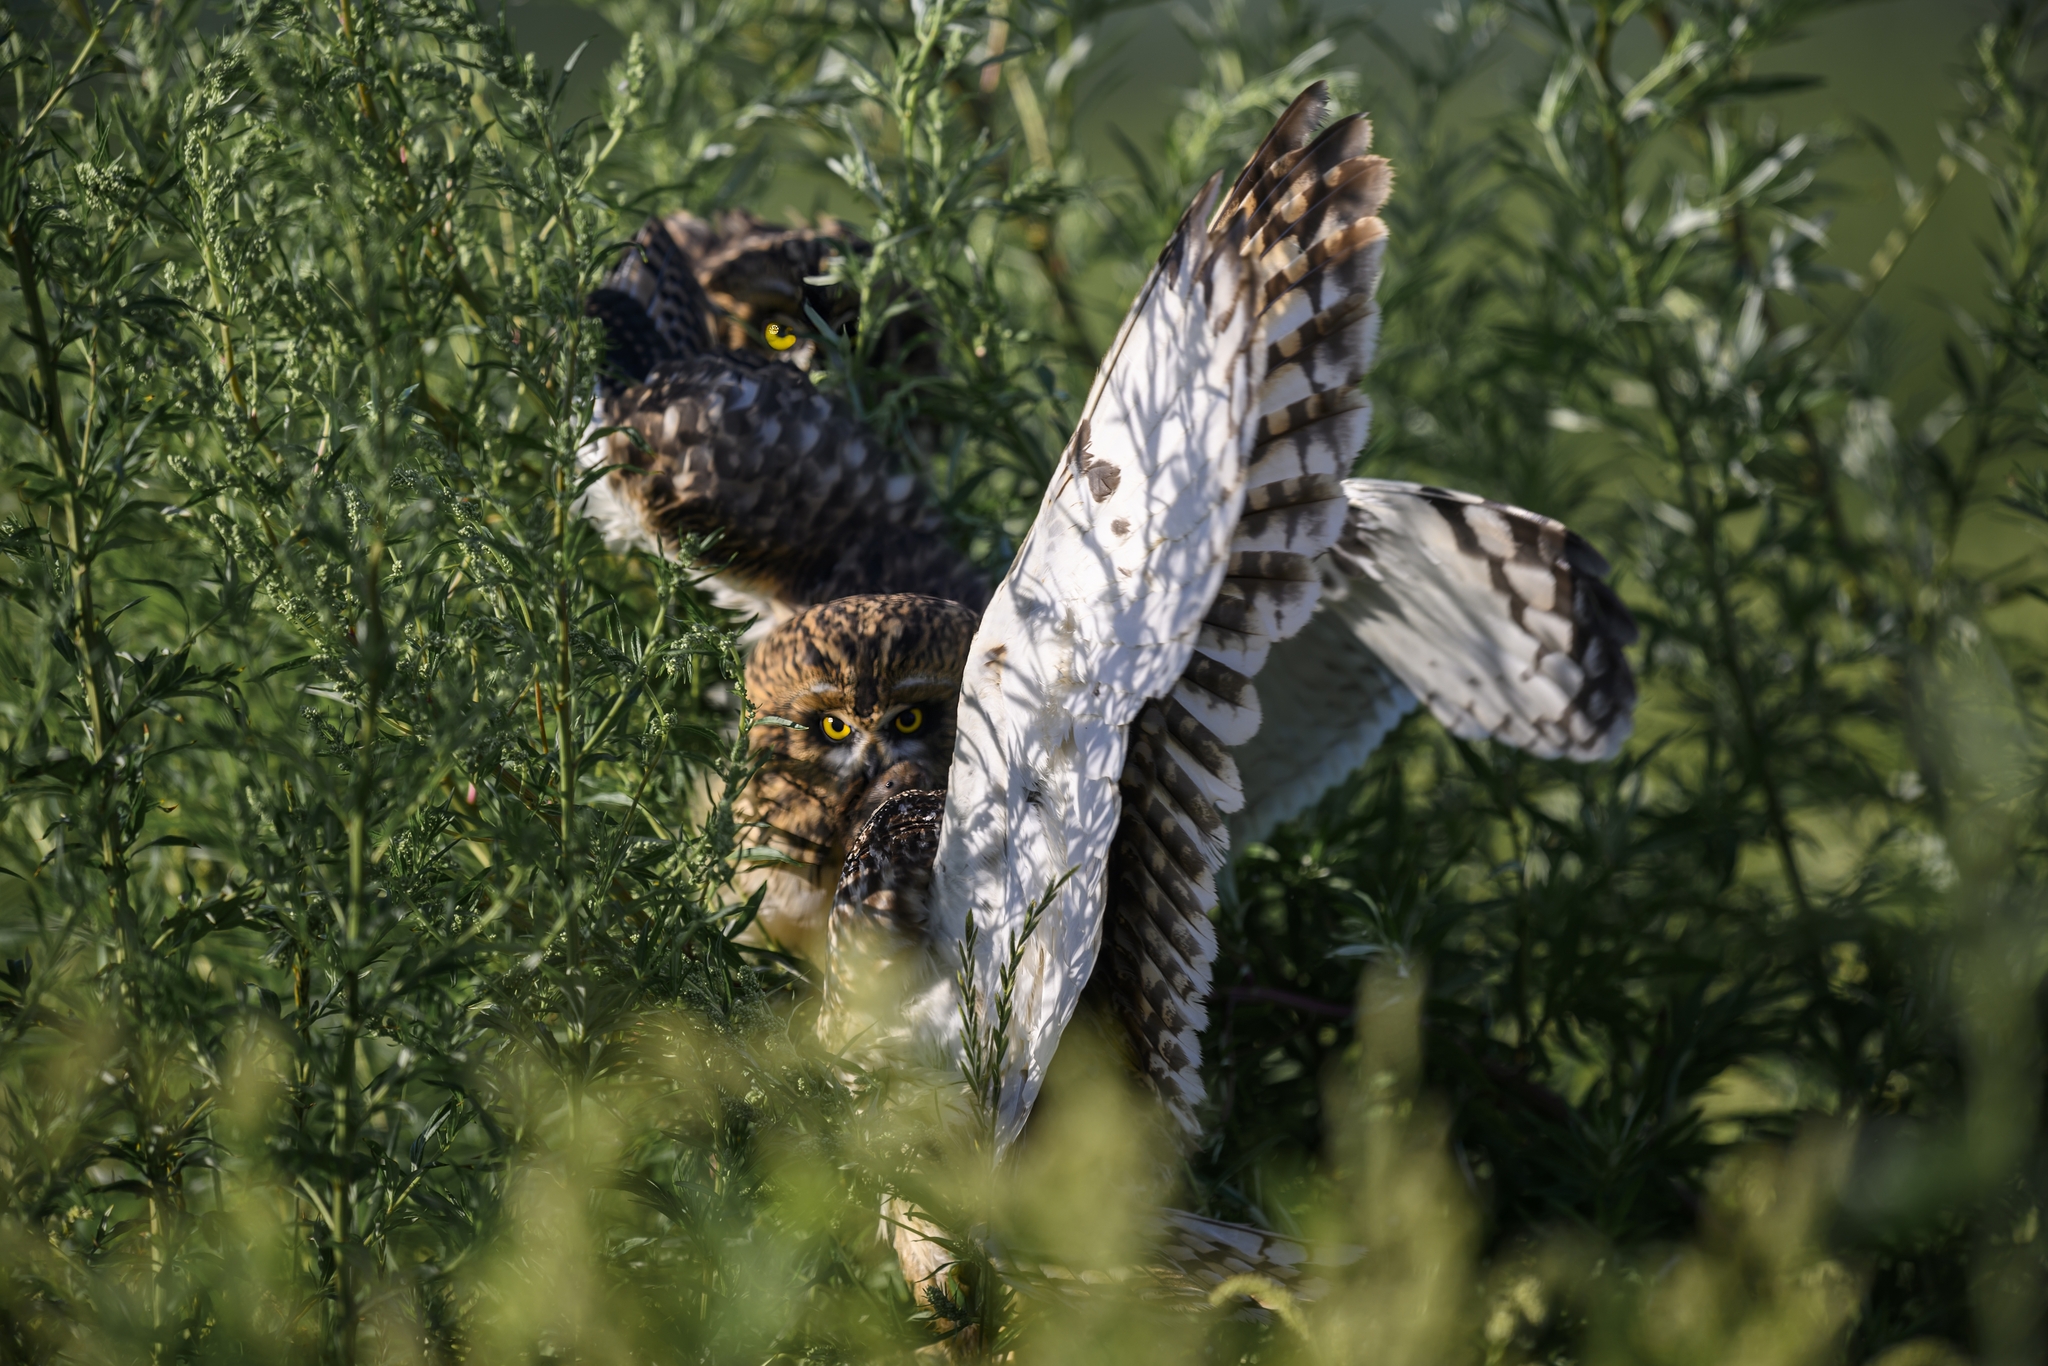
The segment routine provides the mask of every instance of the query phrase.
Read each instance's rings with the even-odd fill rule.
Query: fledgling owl
[[[851,838],[883,802],[898,793],[942,787],[953,754],[959,682],[979,614],[956,602],[910,593],[847,597],[803,610],[762,639],[744,669],[747,694],[760,719],[748,737],[763,766],[740,800],[736,814],[757,827],[756,843],[777,857],[742,874],[742,886],[766,885],[758,922],[776,944],[821,967],[827,960],[827,918]]]
[[[706,587],[721,604],[757,616],[764,630],[808,606],[859,593],[914,592],[981,606],[990,588],[986,577],[943,535],[943,516],[913,469],[868,430],[845,402],[815,387],[807,371],[819,342],[812,316],[831,328],[852,327],[852,305],[843,291],[809,283],[839,241],[816,230],[776,230],[744,217],[724,219],[725,236],[688,215],[647,221],[586,307],[605,330],[605,356],[589,440],[578,456],[585,469],[606,471],[584,494],[582,508],[614,546],[638,546],[671,556],[688,536],[715,535]],[[912,372],[929,361],[905,313],[877,343]],[[713,253],[707,266],[693,259],[685,240]]]

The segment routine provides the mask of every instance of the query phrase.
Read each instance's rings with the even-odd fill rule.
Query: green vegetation
[[[8,25],[0,53],[0,221],[6,225],[0,527],[0,1358],[7,1361],[890,1360],[931,1339],[876,1230],[883,1193],[909,1189],[1018,1260],[1123,1265],[1135,1245],[1144,1138],[1114,1083],[1063,1106],[1016,1171],[932,1147],[876,1079],[849,1077],[810,1041],[808,992],[779,965],[735,948],[736,626],[668,564],[609,554],[572,510],[598,340],[580,298],[650,209],[750,204],[778,168],[823,176],[874,252],[846,263],[873,324],[909,299],[928,312],[942,370],[905,376],[852,340],[823,376],[930,474],[973,552],[999,567],[1027,521],[1109,329],[1186,199],[1314,75],[1373,110],[1398,174],[1370,473],[1431,478],[1566,517],[1608,554],[1644,632],[1639,734],[1618,762],[1585,770],[1459,742],[1415,718],[1356,779],[1238,863],[1210,1036],[1212,1136],[1185,1172],[1194,1207],[1367,1249],[1326,1296],[1259,1320],[1159,1308],[1134,1280],[1076,1299],[967,1277],[972,1309],[1029,1360],[2022,1362],[2048,1351],[2042,1019],[2048,865],[2042,691],[2048,660],[2048,110],[2038,5],[2015,3],[1952,60],[1961,77],[1938,164],[1898,166],[1896,200],[1858,199],[1832,177],[1868,135],[1783,124],[1767,58],[1818,5],[1794,0],[1448,2],[1414,51],[1359,18],[1221,0],[1190,14],[1204,66],[1156,143],[1079,141],[1113,54],[1102,5],[994,0],[596,0],[631,45],[583,123],[495,16],[460,0],[249,0],[233,10],[73,0]],[[1994,199],[1985,309],[1903,337],[1883,286],[1938,196],[1974,180]],[[1483,126],[1454,111],[1512,51],[1532,77],[1513,107]],[[1846,271],[1827,252],[1828,216],[1897,224],[1877,258]],[[1329,71],[1333,24],[1378,43],[1369,74]]]

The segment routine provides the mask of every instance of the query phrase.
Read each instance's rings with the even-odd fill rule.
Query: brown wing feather
[[[1297,98],[1221,203],[1220,216],[1242,215],[1266,344],[1247,494],[1224,584],[1205,619],[1195,654],[1171,695],[1147,703],[1136,724],[1121,783],[1123,811],[1111,862],[1104,946],[1089,995],[1110,1001],[1124,1022],[1136,1060],[1187,1137],[1199,1134],[1200,1044],[1216,946],[1210,916],[1217,903],[1215,878],[1230,856],[1225,817],[1244,805],[1240,777],[1228,750],[1255,735],[1262,715],[1253,680],[1273,645],[1302,629],[1321,593],[1315,561],[1343,531],[1346,504],[1341,481],[1364,440],[1368,412],[1357,385],[1370,360],[1379,319],[1373,300],[1385,227],[1377,215],[1392,182],[1384,159],[1368,155],[1370,127],[1361,117],[1342,119],[1310,142],[1326,98],[1320,83]]]
[[[921,483],[894,460],[843,404],[817,390],[800,372],[776,362],[730,353],[705,356],[659,372],[650,383],[625,390],[606,416],[617,430],[603,440],[613,538],[642,541],[672,555],[682,537],[717,534],[714,558],[727,566],[722,575],[737,591],[765,599],[783,611],[864,592],[915,592],[981,607],[989,597],[987,579],[942,534],[942,518]]]
[[[658,220],[649,219],[620,254],[620,259],[588,302],[588,311],[599,317],[606,327],[611,358],[629,380],[645,380],[659,365],[672,364],[706,353],[711,347],[712,308],[696,278],[693,262]],[[628,352],[621,341],[643,329],[651,335]],[[636,307],[640,317],[628,318]]]
[[[927,901],[945,802],[943,790],[901,791],[881,803],[852,840],[830,912],[828,966],[821,1033],[829,1045],[843,1048],[873,1027],[928,971]]]
[[[645,223],[586,306],[607,330],[607,356],[596,426],[621,428],[584,453],[586,463],[612,466],[583,504],[610,539],[673,554],[683,538],[712,533],[720,538],[714,558],[727,567],[712,582],[728,602],[776,619],[808,605],[854,594],[913,591],[981,607],[989,597],[986,576],[948,543],[931,494],[843,403],[817,390],[796,367],[758,345],[761,319],[798,314],[809,304],[833,326],[851,324],[845,292],[808,284],[840,242],[823,229],[773,229],[748,216],[728,215],[719,232],[686,214]]]

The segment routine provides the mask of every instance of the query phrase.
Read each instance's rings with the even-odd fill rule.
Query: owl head
[[[757,646],[744,671],[748,694],[760,718],[750,734],[750,745],[764,762],[748,802],[764,824],[793,842],[789,853],[834,859],[868,811],[897,791],[943,787],[954,744],[957,695],[977,614],[955,602],[911,593],[847,597],[807,609],[774,629]]]
[[[828,215],[791,228],[769,223],[744,210],[728,209],[707,220],[683,210],[662,220],[668,232],[696,264],[696,276],[713,310],[709,322],[719,344],[732,351],[764,354],[808,371],[823,358],[817,333],[820,319],[829,331],[852,336],[860,313],[860,295],[848,285],[818,283],[843,255],[865,256],[873,249],[850,226]],[[907,373],[929,374],[937,369],[937,354],[927,335],[932,327],[924,309],[899,302],[890,312],[870,362]]]
[[[697,277],[715,311],[711,323],[719,343],[731,351],[758,351],[808,370],[818,354],[814,315],[835,331],[849,328],[858,310],[858,297],[843,287],[812,283],[831,268],[834,257],[847,249],[864,250],[866,244],[834,218],[822,218],[815,227],[780,228],[741,210],[728,210],[709,220],[681,211],[663,220],[670,234],[695,261]]]

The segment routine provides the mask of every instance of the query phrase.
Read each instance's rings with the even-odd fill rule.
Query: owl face
[[[751,268],[742,276],[736,268],[717,281],[722,287],[711,297],[722,312],[717,324],[720,340],[729,350],[758,352],[808,371],[819,354],[816,327],[804,311],[807,302],[831,322],[833,301],[815,286],[794,287],[782,272],[767,269],[783,263],[772,260],[737,263]]]
[[[741,211],[728,211],[709,221],[681,212],[665,221],[670,233],[696,260],[698,278],[715,310],[714,333],[727,350],[760,353],[809,371],[819,354],[813,312],[832,329],[848,329],[858,311],[858,298],[844,288],[810,283],[830,269],[834,255],[859,239],[835,219],[821,219],[816,227],[781,228]]]
[[[763,925],[778,944],[815,962],[823,962],[825,919],[850,838],[877,805],[900,792],[943,787],[953,754],[958,687],[978,614],[957,603],[908,593],[845,598],[810,608],[774,629],[757,647],[746,668],[746,688],[760,718],[748,737],[762,767],[740,802],[740,814],[756,826],[755,842],[778,856],[761,874],[770,887],[760,915]]]
[[[943,787],[954,739],[958,679],[917,677],[884,681],[869,695],[826,678],[774,700],[774,716],[793,725],[767,724],[756,728],[754,749],[771,755],[769,766],[786,780],[798,782],[833,807],[849,803],[853,812],[866,805],[867,788],[885,774],[908,787]]]
[[[729,351],[764,355],[809,372],[828,355],[819,335],[819,319],[827,332],[851,339],[856,333],[861,307],[859,291],[845,284],[817,284],[845,253],[866,257],[872,248],[845,223],[826,215],[810,226],[785,227],[768,223],[743,210],[727,210],[709,220],[681,211],[663,220],[668,232],[696,264],[696,275],[712,308],[712,335]],[[930,374],[939,368],[928,311],[899,296],[890,305],[875,345],[869,348],[871,363],[908,374]]]
[[[714,281],[712,298],[723,314],[717,324],[721,341],[730,350],[760,352],[808,371],[820,355],[815,325],[806,312],[807,304],[831,325],[839,325],[837,314],[845,311],[832,291],[800,283],[804,265],[787,263],[759,252],[755,258],[736,262]],[[825,268],[823,261],[807,268],[814,273]]]

